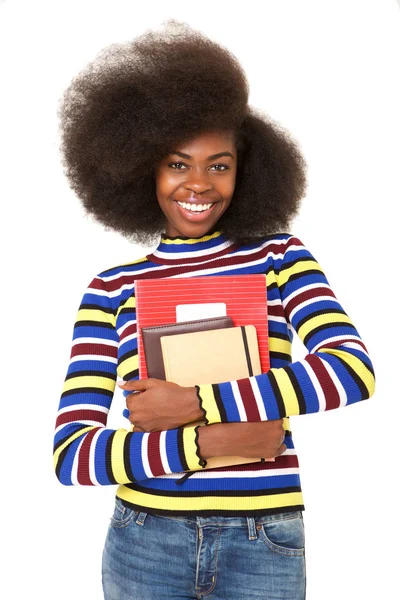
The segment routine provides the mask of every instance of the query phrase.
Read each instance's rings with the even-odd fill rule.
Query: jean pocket
[[[126,527],[131,521],[135,516],[139,514],[139,511],[129,508],[124,505],[119,498],[115,498],[114,510],[110,520],[111,527],[119,528]]]
[[[279,519],[273,519],[262,524],[260,531],[260,537],[264,544],[273,552],[290,556],[304,556],[305,552],[305,539],[304,524],[302,516],[300,512],[283,514]]]

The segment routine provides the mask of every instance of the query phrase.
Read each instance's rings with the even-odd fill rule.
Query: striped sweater
[[[119,485],[115,494],[130,508],[157,514],[174,515],[193,515],[254,516],[269,513],[304,509],[297,457],[290,428],[290,416],[334,409],[369,398],[374,393],[375,377],[369,354],[355,327],[336,298],[320,265],[297,237],[288,233],[270,235],[255,243],[240,246],[227,238],[222,230],[214,229],[204,236],[196,238],[162,236],[156,249],[144,258],[103,271],[93,279],[84,293],[75,322],[70,360],[60,400],[54,439],[54,463],[57,476],[64,485]],[[125,380],[138,379],[137,335],[135,313],[135,280],[143,278],[187,277],[266,273],[267,290],[270,366],[269,372],[247,378],[215,384],[198,383],[198,393],[208,424],[284,419],[286,452],[272,461],[207,470],[201,460],[195,425],[156,432],[132,432],[128,419],[125,428],[114,430],[107,427],[107,417],[113,398],[117,375]],[[309,352],[303,359],[292,362],[291,345],[294,329]],[[176,485],[188,470],[194,471],[192,476]]]

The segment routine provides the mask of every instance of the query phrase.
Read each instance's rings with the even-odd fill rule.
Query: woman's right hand
[[[223,423],[219,423],[198,428],[199,438],[200,454],[205,459],[217,456],[239,456],[253,458],[258,457],[267,459],[276,457],[285,452],[287,446],[283,443],[285,435],[283,424],[283,419],[257,422]]]

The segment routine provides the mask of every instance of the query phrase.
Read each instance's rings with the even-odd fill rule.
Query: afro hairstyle
[[[148,30],[132,41],[106,46],[72,81],[60,99],[58,109],[61,155],[65,174],[71,187],[83,204],[85,211],[106,228],[119,232],[131,241],[148,247],[158,242],[161,233],[165,232],[166,219],[157,201],[154,166],[178,144],[189,140],[204,132],[233,132],[238,156],[235,190],[228,208],[215,225],[231,239],[244,244],[278,232],[288,230],[290,220],[298,213],[300,201],[306,189],[306,163],[296,143],[288,132],[261,112],[248,105],[249,86],[244,72],[236,57],[228,50],[184,23],[169,18],[164,31]]]

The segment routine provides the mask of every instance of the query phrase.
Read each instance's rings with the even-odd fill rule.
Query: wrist
[[[190,418],[190,422],[200,420],[204,420],[204,412],[200,405],[200,401],[198,396],[196,386],[191,386],[186,388],[187,392],[188,392],[187,409],[188,418]]]

